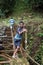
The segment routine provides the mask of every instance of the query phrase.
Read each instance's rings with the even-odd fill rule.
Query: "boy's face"
[[[20,27],[23,27],[25,25],[22,23],[20,23]]]

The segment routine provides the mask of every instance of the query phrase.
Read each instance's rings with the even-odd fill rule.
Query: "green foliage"
[[[39,7],[42,7],[43,8],[42,4],[43,6],[43,0],[28,0],[28,4],[33,8],[37,7],[35,8]]]
[[[7,13],[12,12],[14,8],[15,2],[15,0],[0,0],[0,14],[4,14],[7,15]]]
[[[41,64],[39,65],[43,65],[43,59],[42,61],[43,57],[43,43],[41,43],[41,44],[38,51],[35,56],[35,60],[39,63]]]
[[[39,33],[37,34],[39,37],[43,37],[43,33]]]
[[[4,14],[4,16],[12,12],[13,12],[13,10],[19,11],[20,12],[24,10],[24,11],[30,9],[36,9],[34,10],[39,9],[41,10],[41,7],[43,10],[43,0],[0,0],[0,7],[1,13],[0,11],[0,16],[3,16]]]
[[[40,51],[36,54],[35,59],[36,61],[41,64],[41,55]]]
[[[2,61],[6,60],[6,59],[0,56],[0,61]]]

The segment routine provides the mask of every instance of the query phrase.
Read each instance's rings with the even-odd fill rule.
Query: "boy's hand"
[[[27,32],[27,29],[23,29],[23,32]]]

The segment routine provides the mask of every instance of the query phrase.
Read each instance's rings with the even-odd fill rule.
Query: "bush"
[[[37,34],[39,37],[43,37],[43,33],[39,33]]]
[[[6,13],[12,12],[14,8],[15,2],[15,0],[0,0],[0,11],[1,9],[0,13],[3,14],[3,12],[6,16],[8,14]]]
[[[19,11],[19,8],[21,10],[25,10],[26,8],[26,10],[30,8],[31,9],[35,9],[33,10],[41,9],[39,10],[43,9],[43,0],[0,0],[0,8],[3,14],[4,12],[5,15],[9,14],[10,11],[10,13],[14,11],[12,10],[15,10],[17,7]]]

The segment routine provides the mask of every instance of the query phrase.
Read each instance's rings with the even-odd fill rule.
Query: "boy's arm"
[[[20,34],[25,33],[23,32],[27,32],[27,29],[22,29],[24,30],[17,32]]]
[[[25,31],[22,31],[24,30],[20,31],[17,33],[21,34]]]

